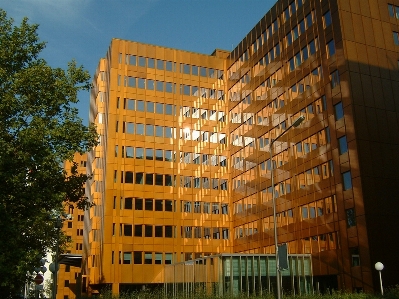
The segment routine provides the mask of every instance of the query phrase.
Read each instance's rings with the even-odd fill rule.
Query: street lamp
[[[382,279],[381,272],[384,268],[384,266],[381,262],[377,262],[375,265],[375,269],[378,271],[379,271],[380,286],[381,292],[382,297],[383,295],[383,290]]]
[[[50,270],[53,274],[53,280],[52,299],[56,299],[57,287],[57,278],[59,267],[58,261],[59,255],[59,237],[61,227],[62,229],[63,223],[63,219],[59,215],[55,220],[55,226],[57,230],[56,249],[54,262],[50,264],[49,269],[50,267]]]
[[[275,139],[271,140],[269,147],[270,156],[271,174],[271,183],[272,195],[273,211],[274,233],[275,250],[276,268],[277,290],[277,299],[281,299],[281,290],[280,269],[279,265],[278,246],[277,230],[276,211],[276,202],[274,182],[274,172],[273,159],[272,161],[273,155],[273,146],[274,142],[278,140],[278,139],[292,128],[297,127],[302,123],[305,118],[304,116],[301,116],[295,120],[292,124],[279,135]]]

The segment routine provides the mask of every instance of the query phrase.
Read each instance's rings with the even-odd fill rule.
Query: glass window
[[[307,15],[306,15],[305,19],[306,17],[306,22],[307,28],[310,28],[312,25],[312,12],[310,13]]]
[[[150,211],[154,210],[153,209],[153,199],[145,199],[145,210]]]
[[[343,118],[344,114],[342,102],[340,102],[335,105],[334,104],[335,119],[336,121],[342,118]]]
[[[173,66],[172,62],[168,61],[166,61],[166,70],[169,71],[173,71]]]
[[[303,34],[306,30],[305,24],[305,20],[304,19],[300,21],[299,26],[300,30],[300,34]]]
[[[147,148],[145,149],[146,153],[146,160],[153,160],[154,152],[154,150],[150,148]]]
[[[159,161],[163,161],[163,150],[157,149],[155,151],[155,160]]]
[[[200,67],[200,76],[205,77],[207,77],[207,69],[204,67]]]
[[[144,57],[138,57],[138,65],[142,67],[145,67],[146,65],[146,58]]]
[[[156,67],[156,68],[160,70],[164,70],[164,61],[162,60],[157,60]]]
[[[165,150],[165,161],[172,162],[173,160],[173,158],[172,151],[168,150]]]
[[[198,66],[192,66],[192,75],[194,75],[198,76]]]
[[[148,185],[153,185],[154,183],[153,179],[153,175],[152,173],[148,173],[146,174],[145,175],[145,184]]]
[[[350,248],[351,260],[352,267],[360,266],[360,259],[359,248],[357,247],[353,248]]]
[[[163,237],[163,226],[155,226],[155,237]]]
[[[155,60],[152,58],[148,58],[148,62],[147,60],[148,64],[148,67],[151,68],[155,68]]]
[[[331,18],[331,14],[330,11],[327,11],[323,16],[323,20],[324,28],[328,27],[331,23],[332,22]]]
[[[155,110],[157,114],[163,114],[163,110],[164,104],[162,103],[156,103],[156,110]]]
[[[163,132],[164,128],[161,126],[155,126],[155,136],[158,137],[163,137]]]
[[[394,43],[397,47],[399,44],[399,33],[397,32],[393,32],[393,37]]]
[[[135,210],[143,210],[143,199],[141,198],[135,198]]]
[[[146,79],[140,78],[138,78],[138,88],[143,89],[145,89],[146,88],[145,83]]]
[[[350,227],[356,226],[356,217],[354,208],[349,208],[351,209],[346,209],[346,213],[347,225],[348,229]]]
[[[190,65],[186,64],[182,64],[182,71],[184,74],[188,74],[192,73],[190,71],[190,67],[191,69]]]
[[[134,236],[138,237],[142,237],[142,225],[135,225],[134,228]]]
[[[149,90],[154,90],[155,87],[154,86],[155,82],[154,84],[154,80],[150,79],[147,79],[146,82],[146,88]]]
[[[165,186],[173,186],[173,182],[172,175],[167,175],[166,173],[165,178]]]
[[[141,172],[137,172],[135,178],[135,184],[144,184],[144,174]]]
[[[163,186],[163,175],[161,174],[155,174],[155,185],[159,186]]]
[[[172,200],[165,200],[165,211],[172,212],[173,212],[173,204]]]
[[[134,123],[127,122],[126,125],[126,133],[130,134],[134,134]]]
[[[162,91],[160,92],[164,91],[164,82],[160,81],[156,81],[156,90],[158,91]]]
[[[142,148],[136,148],[136,159],[144,159],[144,149]]]
[[[135,66],[136,66],[136,56],[134,55],[129,55],[129,64]]]
[[[172,129],[171,127],[165,127],[164,137],[167,138],[173,138]]]
[[[334,55],[336,51],[335,48],[335,44],[333,39],[331,40],[327,43],[327,53],[328,57],[330,57]]]
[[[127,236],[132,236],[132,225],[126,224],[124,224],[124,234],[122,235]]]
[[[131,183],[132,185],[133,181],[133,172],[129,171],[126,171],[125,174],[125,183]]]
[[[147,110],[147,112],[153,113],[154,111],[154,103],[152,102],[146,102]]]
[[[137,108],[136,106],[137,111],[145,112],[143,111],[145,111],[144,102],[145,101],[139,100],[137,102]]]
[[[173,227],[171,226],[166,225],[165,228],[165,237],[168,238],[172,238],[173,236]]]
[[[309,54],[312,55],[316,53],[316,49],[315,42],[313,39],[309,44]]]
[[[133,209],[133,199],[130,197],[126,198],[125,197],[124,205],[124,209],[131,209],[129,210]]]
[[[166,104],[165,107],[165,114],[168,115],[173,115],[173,105],[169,104]]]
[[[343,154],[347,152],[348,150],[348,146],[346,136],[343,136],[339,138],[338,139],[339,150],[340,154]]]
[[[168,82],[165,82],[165,91],[169,93],[172,93],[173,92],[173,88],[172,83]]]
[[[135,251],[134,254],[134,264],[142,264],[142,252]]]
[[[144,124],[136,124],[136,134],[139,135],[144,135]]]
[[[338,70],[335,71],[330,74],[331,83],[331,87],[333,88],[337,87],[340,83],[339,73]]]
[[[145,225],[145,237],[152,237],[152,232],[153,228],[152,230],[152,225]]]
[[[352,188],[352,185],[351,172],[349,171],[342,173],[343,185],[343,190],[347,190]]]
[[[126,104],[125,108],[128,110],[135,110],[135,100],[133,99],[126,99]]]
[[[147,123],[146,128],[146,136],[154,136],[154,125],[148,125]]]

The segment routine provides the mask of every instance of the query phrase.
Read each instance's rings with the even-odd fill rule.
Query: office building
[[[94,175],[87,188],[89,197],[96,205],[85,216],[83,272],[90,290],[97,290],[109,285],[114,293],[160,285],[165,281],[163,269],[167,265],[221,253],[274,254],[274,224],[276,219],[279,243],[287,243],[289,254],[310,254],[312,258],[312,287],[322,291],[328,288],[370,291],[379,289],[378,272],[373,268],[376,261],[386,264],[383,274],[386,285],[398,284],[399,259],[394,255],[399,249],[397,221],[399,210],[396,194],[398,161],[399,51],[399,2],[383,0],[281,0],[276,3],[237,46],[232,52],[219,50],[207,55],[116,39],[112,41],[106,57],[100,61],[95,77],[90,106],[90,120],[98,125],[100,144],[88,156],[88,171]],[[293,128],[272,144],[274,155],[271,162],[269,144],[300,116],[306,118],[299,127]],[[273,217],[271,167],[274,171],[277,218]],[[290,283],[283,279],[283,287]],[[256,292],[255,282],[250,288]]]

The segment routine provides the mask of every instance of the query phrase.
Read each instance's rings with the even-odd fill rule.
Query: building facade
[[[96,123],[101,144],[88,154],[88,171],[94,177],[87,185],[87,194],[95,205],[85,216],[83,273],[89,287],[95,291],[107,285],[115,293],[164,283],[164,266],[219,253],[274,254],[274,224],[276,219],[279,243],[287,243],[290,254],[312,254],[313,288],[323,290],[329,288],[370,291],[379,287],[378,274],[374,269],[375,262],[385,263],[384,280],[387,285],[398,284],[399,259],[392,253],[399,251],[399,243],[392,238],[399,234],[397,220],[399,212],[395,189],[399,182],[395,172],[399,163],[395,156],[398,150],[399,72],[399,0],[279,0],[232,52],[216,50],[211,56],[117,39],[112,40],[106,57],[100,61],[94,80],[90,106],[90,121]],[[270,142],[290,126],[301,115],[306,120],[273,143],[274,156],[270,159]],[[273,218],[272,193],[276,195],[277,218]],[[272,189],[270,173],[273,166],[275,185]]]

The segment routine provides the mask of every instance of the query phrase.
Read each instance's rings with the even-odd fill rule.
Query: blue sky
[[[74,59],[88,70],[93,75],[99,59],[105,55],[112,38],[118,38],[208,54],[212,53],[215,48],[230,50],[236,46],[274,4],[276,0],[112,0],[0,0],[0,7],[6,11],[9,17],[14,19],[17,26],[25,15],[31,22],[39,24],[39,37],[48,44],[41,56],[53,67],[60,67],[65,68],[69,60]],[[88,121],[89,93],[80,93],[79,114],[86,125]]]

